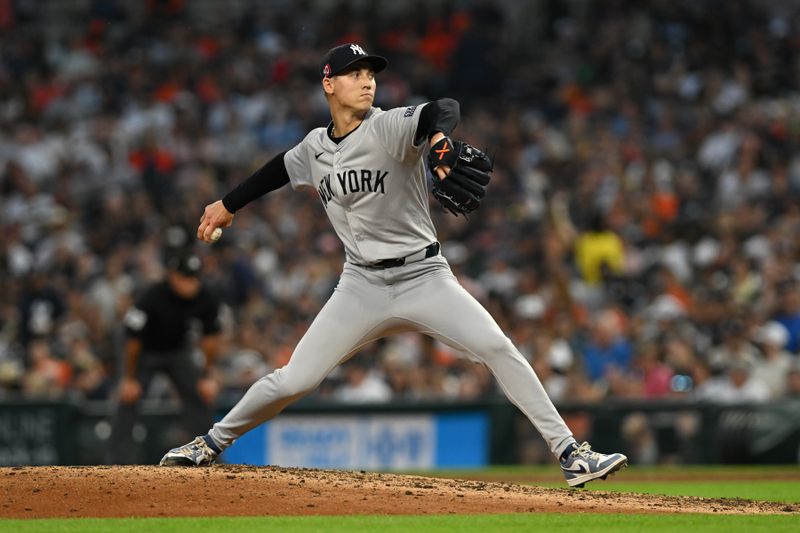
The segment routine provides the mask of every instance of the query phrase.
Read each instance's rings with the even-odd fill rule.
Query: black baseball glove
[[[444,207],[456,216],[470,213],[479,207],[482,199],[485,195],[485,189],[490,180],[490,173],[493,169],[493,163],[485,153],[466,143],[452,140],[448,137],[444,137],[432,146],[428,158],[428,163],[433,175],[433,195]],[[450,171],[444,179],[440,179],[434,169],[440,166],[450,166]]]

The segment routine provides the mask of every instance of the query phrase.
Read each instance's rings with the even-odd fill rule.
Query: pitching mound
[[[222,465],[208,468],[167,468],[151,466],[116,467],[22,467],[0,468],[0,518],[84,517],[146,517],[159,516],[413,514],[552,512],[651,513],[727,513],[731,514],[800,513],[800,506],[747,500],[714,499],[609,493],[562,489],[547,489],[501,482],[470,481],[371,473]]]

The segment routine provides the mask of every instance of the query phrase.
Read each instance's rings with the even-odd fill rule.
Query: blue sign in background
[[[424,441],[430,440],[433,446],[432,461],[417,466],[428,468],[465,468],[486,466],[489,461],[489,417],[485,412],[468,412],[419,415],[423,419],[430,418],[433,435],[421,435],[416,431],[398,435],[386,430],[368,443],[359,443],[368,453],[372,461],[379,461],[379,468],[391,468],[395,454],[406,454],[412,457],[417,456]],[[267,423],[252,430],[237,441],[222,457],[226,463],[258,465],[276,464],[274,457],[281,455],[279,450],[270,450],[270,442],[280,442],[279,446],[293,446],[291,452],[297,454],[300,443],[291,439],[270,439],[271,424]],[[358,459],[350,459],[353,464],[326,464],[324,457],[309,451],[304,467],[359,468]],[[377,422],[391,426],[392,415],[375,413],[367,415],[335,415],[339,419],[344,419],[351,422],[366,419],[370,422]],[[364,438],[359,432],[346,429],[354,424],[341,424],[337,430],[349,432],[343,438],[356,439]],[[326,426],[324,413],[308,416],[313,421],[320,420],[320,426]],[[304,450],[299,450],[301,457]]]
[[[484,413],[475,412],[471,413],[464,413],[440,414],[435,416],[436,437],[435,462],[434,467],[479,467],[487,465],[489,461],[489,417]]]

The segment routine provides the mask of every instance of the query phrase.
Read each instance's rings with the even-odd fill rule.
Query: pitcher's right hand
[[[197,231],[197,238],[205,242],[210,243],[214,242],[212,235],[215,229],[220,228],[226,228],[232,225],[234,214],[229,212],[225,207],[221,199],[215,202],[206,206]]]

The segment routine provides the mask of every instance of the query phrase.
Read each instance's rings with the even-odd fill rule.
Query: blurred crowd
[[[378,76],[377,106],[389,108],[451,95],[462,103],[462,122],[453,136],[496,152],[495,172],[486,202],[468,221],[431,207],[444,253],[464,286],[486,306],[529,360],[555,402],[686,397],[709,402],[761,402],[800,396],[800,14],[792,2],[677,0],[530,3],[469,1],[417,3],[337,2],[214,3],[183,0],[44,2],[0,0],[0,397],[108,399],[114,395],[125,338],[121,320],[143,287],[164,275],[164,250],[191,240],[202,210],[272,157],[329,120],[316,72],[321,54],[339,42],[356,42],[390,60],[390,68]],[[284,363],[339,279],[344,253],[314,192],[300,194],[286,187],[244,208],[218,244],[196,246],[204,261],[203,279],[225,302],[224,352],[218,364],[225,400],[235,401],[254,380]],[[488,370],[424,336],[404,334],[372,344],[332,374],[312,397],[348,402],[404,400],[477,400],[501,393]],[[170,388],[154,386],[150,396],[169,396]]]

